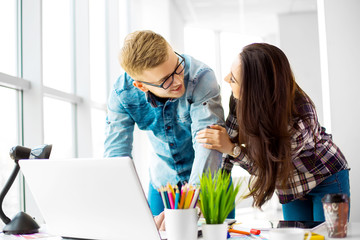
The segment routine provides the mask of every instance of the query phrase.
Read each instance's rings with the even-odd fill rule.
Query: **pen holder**
[[[165,209],[165,224],[167,239],[170,240],[197,240],[198,232],[197,219],[198,219],[197,215],[197,211],[194,207],[189,209]]]

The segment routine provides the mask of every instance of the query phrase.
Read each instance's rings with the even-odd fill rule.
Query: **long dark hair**
[[[254,199],[253,206],[260,207],[271,198],[277,185],[285,186],[294,169],[291,159],[291,139],[293,122],[299,115],[296,108],[296,102],[299,99],[308,99],[311,101],[296,83],[288,60],[284,53],[277,47],[263,43],[256,43],[246,46],[240,54],[241,70],[241,77],[240,98],[238,102],[236,111],[239,127],[239,141],[250,160],[253,162],[253,169],[255,174],[250,177],[250,191],[249,196],[253,196]]]

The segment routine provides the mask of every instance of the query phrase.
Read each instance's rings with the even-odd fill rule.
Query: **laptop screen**
[[[150,210],[133,162],[130,158],[125,157],[119,158],[87,159],[28,159],[19,161],[20,168],[40,210],[46,223],[46,227],[49,233],[65,237],[93,239],[161,239]]]

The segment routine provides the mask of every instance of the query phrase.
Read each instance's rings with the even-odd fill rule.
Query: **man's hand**
[[[165,231],[165,218],[164,211],[162,212],[157,216],[154,217],[155,222],[158,230],[163,231]]]
[[[197,142],[202,143],[202,146],[208,149],[213,149],[223,153],[230,154],[232,154],[232,149],[234,148],[234,144],[230,141],[230,137],[227,133],[225,128],[218,125],[212,125],[208,128],[202,130],[197,133],[196,138]]]

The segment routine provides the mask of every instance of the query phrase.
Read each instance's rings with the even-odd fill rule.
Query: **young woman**
[[[253,205],[260,208],[276,191],[283,208],[284,219],[302,221],[308,220],[317,221],[324,221],[324,215],[321,200],[326,193],[346,193],[350,197],[348,164],[340,150],[334,143],[331,135],[326,133],[319,123],[313,102],[309,97],[296,83],[287,58],[279,48],[265,43],[255,43],[245,47],[232,64],[230,73],[226,76],[225,81],[229,83],[232,89],[232,95],[230,99],[230,112],[226,122],[226,129],[217,125],[213,125],[209,128],[198,132],[196,138],[205,148],[217,150],[228,155],[224,158],[223,166],[227,171],[231,171],[233,164],[237,163],[251,174],[249,196],[254,197]]]

